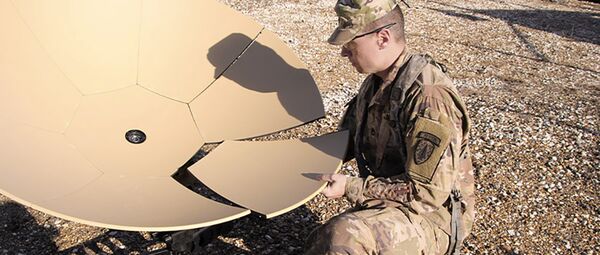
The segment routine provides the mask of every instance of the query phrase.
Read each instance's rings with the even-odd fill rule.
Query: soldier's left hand
[[[326,187],[321,193],[327,197],[328,198],[337,198],[342,197],[345,193],[345,188],[347,176],[346,176],[342,174],[324,174],[321,176],[321,180],[329,182],[328,183]]]

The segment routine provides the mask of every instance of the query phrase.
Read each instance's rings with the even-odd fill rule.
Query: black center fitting
[[[125,137],[127,141],[133,144],[139,144],[143,143],[146,139],[146,135],[143,131],[139,130],[130,130],[126,132]]]

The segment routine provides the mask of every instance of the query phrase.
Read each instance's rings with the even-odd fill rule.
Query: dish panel
[[[337,172],[341,166],[348,139],[348,132],[344,131],[313,138],[298,140],[254,142],[240,141],[226,141],[189,169],[199,180],[217,193],[235,203],[262,214],[269,218],[279,215],[291,210],[313,198],[325,186],[325,182],[313,180],[310,176],[316,174],[329,174]]]
[[[140,66],[139,83],[149,89],[166,96],[184,102],[189,102],[207,87],[234,61],[259,33],[262,27],[251,19],[215,1],[201,1],[191,0],[175,1],[145,0],[143,4],[140,51]],[[215,52],[209,59],[208,50],[215,44],[221,44],[220,52]],[[227,37],[232,34],[242,35],[235,38]]]
[[[14,0],[13,2],[22,18],[31,30],[47,53],[58,65],[68,78],[85,94],[89,94],[109,91],[136,84],[140,24],[141,0],[124,1],[120,0],[87,1],[71,0]]]
[[[193,113],[204,138],[209,142],[217,142],[225,140],[235,140],[259,136],[291,128],[324,116],[324,106],[316,84],[309,72],[304,65],[284,43],[271,32],[265,30],[240,58],[212,85],[190,104]],[[220,46],[215,44],[208,52],[221,51]],[[239,37],[238,34],[231,37]]]
[[[69,143],[63,135],[24,125],[18,125],[4,122],[0,122],[0,142],[1,146],[0,151],[0,190],[11,198],[29,206],[51,199],[63,196],[73,192],[91,182],[102,174]]]
[[[112,175],[104,175],[93,183],[74,193],[64,197],[42,203],[41,205],[63,218],[86,224],[114,229],[133,231],[174,231],[197,228],[213,225],[232,220],[247,215],[250,211],[240,208],[225,205],[205,198],[187,189],[169,177],[151,178],[127,177]]]
[[[29,29],[22,21],[13,5],[7,0],[1,0],[0,5],[0,122],[23,123],[48,130],[62,132],[68,125],[79,103],[81,96],[77,89],[63,74],[43,50]]]

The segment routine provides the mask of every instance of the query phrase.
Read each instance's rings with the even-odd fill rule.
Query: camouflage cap
[[[338,0],[335,6],[335,10],[338,17],[339,24],[328,40],[329,43],[335,45],[342,45],[350,41],[369,24],[385,15],[393,9],[397,4],[395,0]]]

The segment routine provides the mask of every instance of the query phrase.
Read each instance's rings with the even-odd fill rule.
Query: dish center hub
[[[133,144],[139,144],[143,143],[146,139],[146,135],[143,131],[139,130],[130,130],[126,132],[125,137],[127,141]]]

